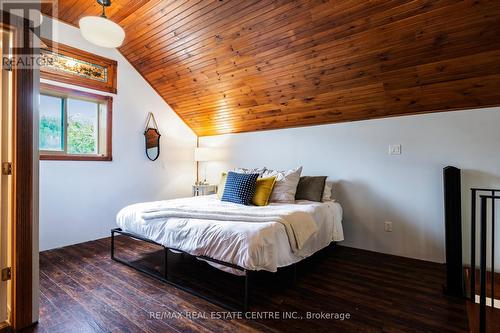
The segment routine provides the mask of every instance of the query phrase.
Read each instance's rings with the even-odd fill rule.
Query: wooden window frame
[[[58,54],[76,59],[82,61],[102,66],[107,69],[107,82],[102,82],[88,78],[60,71],[55,71],[41,65],[40,72],[41,78],[44,79],[70,84],[101,91],[117,94],[117,61],[103,57],[60,43],[55,42],[42,38],[43,43],[42,48]]]
[[[69,161],[112,161],[112,110],[113,98],[110,96],[96,94],[70,88],[62,87],[45,83],[40,83],[40,94],[45,93],[66,98],[71,97],[87,100],[98,101],[106,104],[106,154],[102,156],[100,155],[90,155],[59,153],[48,153],[45,151],[40,150],[40,160]]]

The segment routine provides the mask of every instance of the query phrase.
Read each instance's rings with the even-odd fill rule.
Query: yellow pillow
[[[219,199],[221,199],[223,195],[226,182],[227,178],[227,173],[222,173],[218,186],[217,191],[217,195]]]
[[[267,178],[258,178],[256,184],[256,188],[255,193],[252,199],[252,203],[257,206],[264,206],[268,205],[269,198],[272,192],[276,179],[276,177],[271,177]]]

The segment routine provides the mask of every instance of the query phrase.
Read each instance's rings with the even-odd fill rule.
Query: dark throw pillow
[[[223,194],[221,201],[231,202],[246,205],[250,205],[251,202],[256,189],[256,182],[259,175],[258,173],[254,174],[248,174],[236,173],[232,171],[228,172]]]
[[[321,202],[325,186],[326,176],[313,176],[315,177],[308,176],[300,177],[295,197],[296,200],[306,200],[318,202]]]

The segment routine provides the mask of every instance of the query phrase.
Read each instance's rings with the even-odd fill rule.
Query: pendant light
[[[98,4],[102,6],[102,12],[101,16],[87,16],[80,19],[79,24],[82,36],[88,41],[99,46],[109,48],[115,48],[121,46],[125,37],[125,31],[117,24],[108,19],[105,14],[105,8],[111,6],[111,0],[96,0]]]

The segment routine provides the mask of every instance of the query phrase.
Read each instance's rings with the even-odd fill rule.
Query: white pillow
[[[259,174],[259,177],[263,177],[262,176],[267,169],[266,167],[261,167],[263,168],[255,168],[251,169],[241,168],[235,168],[231,171],[238,173],[247,174],[255,174],[255,173]]]
[[[331,201],[332,199],[333,182],[328,180],[325,183],[322,199],[323,202],[327,201]]]
[[[272,192],[269,201],[270,202],[292,203],[295,202],[295,196],[300,178],[302,167],[286,171],[266,170],[263,175],[264,178],[272,177],[276,177],[276,181]]]

